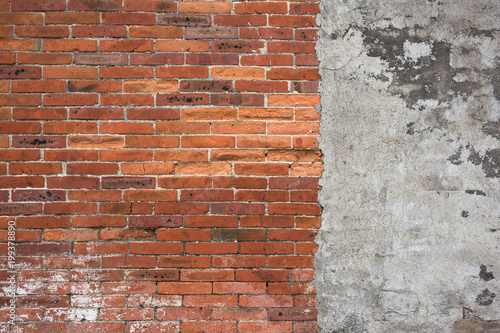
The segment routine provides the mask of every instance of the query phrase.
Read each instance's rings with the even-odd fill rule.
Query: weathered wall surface
[[[322,227],[317,240],[319,247],[315,262],[319,309],[319,323],[325,332],[451,332],[465,327],[461,318],[500,319],[500,180],[499,68],[500,4],[497,0],[438,1],[364,0],[324,0],[322,4],[319,54],[322,100],[321,147],[325,164],[320,201],[324,208]],[[498,331],[498,326],[493,322],[476,331]]]

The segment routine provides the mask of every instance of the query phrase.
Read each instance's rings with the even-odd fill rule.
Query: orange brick
[[[233,8],[232,2],[202,2],[195,1],[191,2],[179,2],[179,12],[182,13],[230,13]]]

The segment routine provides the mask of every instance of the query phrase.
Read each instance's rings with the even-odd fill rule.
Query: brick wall
[[[310,284],[313,274],[314,237],[319,226],[318,179],[323,168],[317,145],[319,118],[315,108],[319,104],[317,59],[315,54],[317,1],[247,2],[124,0],[0,0],[0,185],[1,281],[8,281],[8,221],[16,221],[16,244],[17,317],[21,322],[11,327],[13,332],[170,332],[316,332],[315,290]],[[9,297],[4,294],[8,283],[3,283],[0,331],[7,331]]]

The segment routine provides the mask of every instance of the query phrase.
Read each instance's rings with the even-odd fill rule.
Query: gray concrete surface
[[[322,0],[319,21],[321,28],[317,52],[321,63],[321,148],[324,155],[325,170],[321,182],[320,202],[324,208],[315,263],[316,268],[315,283],[318,292],[319,326],[326,332],[454,332],[464,319],[482,323],[500,319],[500,38],[500,0]],[[495,321],[485,325],[495,331]]]

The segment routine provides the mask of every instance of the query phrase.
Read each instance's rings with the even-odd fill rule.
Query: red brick
[[[30,67],[26,66],[20,67],[12,67],[0,67],[0,78],[5,79],[24,79],[28,78],[33,79],[37,79],[41,78],[41,67]]]
[[[267,25],[267,15],[216,15],[214,18],[214,24],[221,26],[242,26],[246,27],[251,26],[262,26]]]
[[[96,203],[64,202],[56,202],[52,203],[46,203],[44,206],[44,213],[47,214],[93,214],[97,213],[97,207]]]
[[[12,190],[12,201],[63,201],[66,199],[66,195],[65,191],[55,190]]]
[[[25,256],[42,255],[46,256],[57,255],[67,255],[71,253],[70,243],[58,244],[46,243],[48,244],[18,244],[16,248],[16,252],[18,255]]]
[[[264,106],[264,95],[260,94],[242,94],[239,93],[235,94],[212,94],[211,97],[212,104],[216,105],[233,106]]]
[[[182,229],[178,230],[169,230],[161,229],[157,231],[157,237],[158,241],[180,241],[184,242],[203,241],[211,241],[211,235],[210,230],[197,230],[199,229],[191,230]]]
[[[14,11],[63,11],[66,9],[66,5],[65,0],[47,0],[42,2],[35,0],[11,0],[11,9]]]
[[[47,106],[83,106],[94,105],[98,104],[98,96],[91,94],[48,94],[44,96],[44,104]],[[62,131],[54,130],[52,129],[56,127],[51,124],[44,124],[44,133],[75,133],[73,129],[63,130]],[[88,131],[88,129],[83,131],[83,133],[95,133],[93,129]],[[87,125],[81,124],[81,127],[91,128],[91,125]],[[67,124],[60,124],[64,127],[69,128]],[[77,124],[71,124],[70,126],[72,129],[72,126]]]
[[[124,319],[130,321],[150,320],[154,319],[154,314],[155,310],[151,308],[146,309],[102,309],[100,312],[100,316],[101,320],[108,321],[116,321]]]
[[[294,251],[294,247],[293,243],[289,242],[247,242],[249,243],[243,242],[245,243],[240,243],[240,253],[245,254],[292,254]]]
[[[15,64],[16,60],[15,61],[16,55],[17,54],[11,53],[1,53],[0,56],[0,64],[11,64],[9,65]],[[18,63],[21,64],[23,63],[18,58]],[[18,55],[18,56],[19,57],[21,54]]]
[[[62,81],[46,80],[42,80],[38,81],[12,81],[12,92],[66,92],[66,83]]]
[[[69,37],[69,31],[68,27],[58,26],[16,26],[16,35],[19,37],[29,37],[46,38]]]
[[[317,14],[320,12],[319,5],[316,3],[291,3],[290,6],[289,14],[294,15],[306,14],[313,15]]]
[[[156,238],[156,234],[153,230],[149,229],[145,230],[145,229],[102,229],[100,232],[100,236],[101,240],[129,240],[133,241],[146,240],[153,240]],[[138,243],[134,243],[134,245],[139,245]]]
[[[153,54],[134,54],[130,55],[130,63],[133,65],[180,65],[184,64],[184,55],[179,53],[155,53]]]
[[[143,13],[102,13],[102,24],[119,24],[130,25],[134,24],[141,25],[154,25],[156,21],[156,17],[155,14]]]
[[[90,254],[94,255],[99,254],[106,254],[110,253],[117,254],[126,254],[128,251],[127,243],[78,243],[73,245],[74,247],[73,254]]]
[[[72,36],[75,37],[126,37],[127,31],[125,26],[108,25],[98,25],[94,26],[72,26]]]
[[[13,108],[13,119],[20,120],[28,120],[32,119],[43,120],[61,120],[67,118],[67,112],[65,108],[47,108],[42,107],[38,108]]]
[[[238,36],[238,29],[234,28],[219,28],[216,27],[212,28],[185,28],[185,38],[188,39],[236,39]]]
[[[159,320],[181,320],[185,321],[190,320],[211,320],[211,309],[198,307],[194,307],[192,308],[164,308],[158,309],[156,318]]]
[[[19,175],[24,174],[33,174],[37,175],[52,174],[58,174],[62,173],[62,164],[58,163],[25,163],[27,162],[19,163],[15,163],[11,162],[9,165],[9,174]]]
[[[264,47],[264,43],[260,41],[222,41],[218,42],[213,42],[211,48],[211,52],[239,52],[244,53],[257,52]]]
[[[293,296],[273,296],[269,295],[257,296],[248,296],[244,295],[240,296],[240,300],[239,302],[240,306],[245,307],[293,307]]]
[[[99,213],[106,214],[151,214],[153,207],[151,203],[134,202],[130,203],[126,202],[121,202],[119,203],[101,203],[99,207]]]
[[[254,92],[288,92],[288,82],[264,81],[235,81],[235,91]]]
[[[155,258],[150,256],[107,256],[102,259],[102,267],[113,267],[142,268],[140,267],[150,268],[155,266]]]
[[[72,119],[83,119],[87,120],[110,119],[123,119],[123,109],[119,108],[71,108],[69,117]],[[97,81],[69,81],[68,86],[70,91],[86,91],[90,90],[94,91],[105,90],[114,90],[110,84],[92,83]]]
[[[103,190],[76,190],[68,192],[68,200],[85,201],[121,201],[121,191],[117,190],[109,190],[111,191]]]
[[[295,16],[289,15],[269,15],[269,26],[286,27],[299,27],[303,28],[308,27],[316,27],[316,16],[307,16],[299,15]]]
[[[0,133],[3,134],[31,133],[29,134],[39,133],[41,128],[40,123],[34,122],[0,122]]]
[[[50,161],[96,161],[98,156],[97,151],[93,150],[49,150],[44,152],[44,156],[45,160]]]
[[[123,227],[127,225],[127,220],[125,216],[115,215],[116,216],[110,215],[102,216],[96,215],[98,216],[73,216],[73,227],[77,228],[94,227]]]
[[[188,295],[184,297],[184,305],[188,307],[195,307],[193,306],[202,307],[236,307],[238,300],[238,296],[234,295]]]
[[[181,40],[157,40],[155,45],[156,47],[156,51],[167,52],[205,52],[209,50],[209,41]]]
[[[180,331],[180,322],[134,322],[127,325],[127,333],[138,333],[159,332],[172,333],[176,333]]]
[[[44,187],[44,181],[43,177],[39,176],[28,176],[14,177],[11,176],[7,177],[0,177],[0,188],[19,188],[32,187],[37,188]]]
[[[183,15],[185,14],[165,15],[166,14],[158,16],[158,24],[162,25],[185,26],[210,26],[211,22],[211,19],[209,15]]]
[[[152,38],[161,39],[165,38],[166,39],[170,38],[174,39],[178,38],[182,38],[183,34],[182,28],[176,27],[169,27],[157,26],[151,27],[138,26],[134,27],[129,27],[129,36],[135,38]]]
[[[41,96],[39,95],[32,95],[34,94],[27,95],[15,94],[17,95],[11,94],[9,95],[0,95],[0,105],[7,106],[36,106],[41,104]]]
[[[57,65],[70,64],[72,61],[72,55],[63,53],[18,53],[17,58],[17,62],[20,64],[38,64]]]
[[[175,173],[175,163],[121,163],[121,170],[122,174],[127,175],[166,175]],[[170,142],[172,140],[164,140]],[[162,144],[163,147],[167,144]]]
[[[203,65],[239,65],[239,56],[235,54],[186,54],[186,64]]]
[[[203,214],[207,213],[209,209],[209,205],[204,203],[174,203],[160,202],[155,204],[155,213],[158,214]]]
[[[143,150],[106,150],[99,152],[99,159],[102,161],[152,161],[152,152]]]
[[[268,52],[275,53],[296,53],[294,54],[303,53],[315,53],[315,47],[316,43],[312,42],[268,42],[267,48]]]
[[[179,276],[179,272],[177,270],[153,269],[148,270],[144,269],[135,269],[133,270],[127,270],[125,273],[125,279],[132,281],[174,281],[178,280]]]
[[[189,294],[193,295],[198,294],[212,294],[212,284],[208,282],[207,283],[193,282],[165,282],[163,283],[158,283],[158,293],[163,294]],[[161,316],[163,317],[167,318],[167,313]],[[174,310],[173,308],[168,310]]]
[[[131,39],[129,40],[105,40],[101,41],[100,46],[100,51],[103,52],[144,52],[153,51],[153,40],[141,40]]]
[[[208,150],[204,149],[195,149],[191,150],[185,149],[169,149],[167,150],[159,150],[155,151],[155,160],[159,161],[186,162],[193,162],[195,161],[200,162],[208,160]]]
[[[39,25],[43,24],[43,13],[4,13],[0,13],[0,24],[23,25]],[[20,3],[22,1],[16,0]]]
[[[210,228],[211,227],[232,228],[237,227],[238,223],[238,218],[231,216],[185,216],[185,227],[206,227]]]
[[[148,294],[152,293],[156,291],[156,287],[155,283],[145,282],[135,282],[131,283],[117,282],[107,282],[101,284],[102,293],[105,294]]]
[[[70,0],[68,4],[68,10],[85,11],[117,11],[121,10],[122,6],[121,7],[122,0],[97,0],[93,1],[83,0]]]
[[[74,176],[64,176],[60,177],[47,177],[47,187],[50,188],[98,188],[99,186],[99,178],[94,177]]]
[[[318,313],[316,309],[269,309],[269,320],[316,320]]]
[[[298,40],[306,41],[317,40],[319,37],[318,33],[319,29],[297,29],[295,32],[295,39]],[[313,52],[307,52],[310,53],[315,53]],[[302,52],[298,52],[296,53],[300,53]]]
[[[267,320],[267,309],[262,309],[242,308],[232,309],[216,308],[212,310],[212,319],[217,320],[222,320],[226,321],[233,320],[240,320],[238,321],[248,320],[252,321],[257,320]]]
[[[150,108],[136,109],[132,108],[127,110],[127,115],[128,119],[132,119],[155,120],[175,120],[180,118],[179,111],[174,109],[158,108]],[[173,123],[157,123],[157,128],[156,126],[157,133],[161,133],[157,131],[159,131],[161,127],[160,125],[167,125],[165,124],[173,125]],[[174,125],[180,125],[178,122]]]
[[[171,307],[176,306],[178,307],[182,305],[182,297],[175,295],[172,296],[168,295],[151,295],[147,296],[129,296],[128,301],[128,307],[140,307],[142,308],[146,307]]]
[[[0,40],[0,50],[5,51],[39,51],[41,47],[40,40],[34,39],[29,40],[27,39],[17,40],[19,39],[9,39],[5,38]],[[0,19],[1,22],[1,16]]]
[[[107,94],[101,96],[101,105],[106,106],[139,106],[154,105],[154,97],[150,94]]]
[[[234,243],[189,243],[185,245],[186,250],[186,254],[223,254],[238,253],[238,244],[233,242]]]
[[[211,177],[169,177],[167,178],[158,178],[158,186],[165,188],[202,188],[211,187]]]
[[[177,8],[177,3],[172,1],[154,0],[124,0],[124,11],[138,11],[159,12],[176,12]]]
[[[43,50],[46,51],[72,52],[75,51],[88,52],[97,51],[97,41],[93,40],[77,40],[65,39],[61,40],[55,39],[44,39]]]
[[[44,241],[60,241],[65,242],[72,241],[70,242],[77,241],[98,241],[98,230],[74,230],[54,229],[51,230],[44,230]]]
[[[44,228],[70,228],[70,217],[66,217],[62,216],[58,217],[50,216],[41,216],[39,217],[21,217],[17,218],[16,224],[18,228],[24,228],[28,229],[37,228],[43,229]]]
[[[15,203],[0,203],[0,215],[35,215],[41,213],[42,208],[41,204],[16,203]]]
[[[45,24],[72,24],[70,25],[77,24],[100,24],[100,13],[94,12],[96,13],[86,13],[64,12],[57,12],[52,13],[45,13]]]
[[[118,164],[114,163],[68,163],[66,171],[69,175],[73,174],[78,175],[90,174],[95,175],[116,174],[118,170]]]
[[[235,13],[240,14],[249,14],[280,13],[287,13],[288,9],[288,4],[285,2],[267,2],[263,3],[257,2],[258,3],[252,2],[250,3],[246,2],[241,3],[236,3],[234,7]]]
[[[157,94],[157,106],[164,105],[209,105],[209,99],[207,94]]]
[[[288,281],[289,277],[288,278],[289,274],[288,270],[258,270],[255,269],[251,270],[236,270],[236,281],[259,282],[284,281]]]
[[[234,281],[234,270],[181,270],[181,281]]]
[[[267,188],[267,179],[263,178],[247,177],[214,177],[214,188]]]
[[[211,267],[211,257],[189,256],[170,256],[166,257],[161,255],[158,259],[158,267],[184,268],[206,268]],[[200,271],[204,272],[208,273],[208,271]],[[185,272],[192,272],[191,270]],[[206,280],[210,282],[210,279]]]
[[[153,123],[146,123],[114,122],[102,122],[99,126],[99,132],[105,134],[153,134]]]
[[[234,321],[187,321],[183,323],[183,330],[190,332],[203,332],[208,333],[229,332],[236,332],[237,328],[237,323]]]
[[[212,266],[222,268],[238,268],[259,267],[266,267],[266,256],[248,256],[238,255],[236,256],[214,256],[212,260]]]
[[[76,295],[72,297],[71,302],[72,306],[77,307],[103,308],[116,307],[124,307],[126,302],[125,296],[90,296]],[[91,323],[94,325],[99,325],[102,323]],[[96,332],[95,329],[91,331]]]
[[[239,328],[241,333],[265,332],[274,333],[292,333],[292,322],[285,322],[255,321],[250,321],[248,322],[240,322]]]
[[[123,54],[75,54],[74,59],[74,64],[85,65],[126,65],[128,61],[127,55]],[[104,68],[101,70],[108,69],[109,68]]]
[[[251,39],[284,40],[288,40],[293,39],[294,31],[293,29],[289,29],[285,28],[284,29],[274,28],[240,28],[240,39]],[[291,57],[287,55],[286,57]]]

